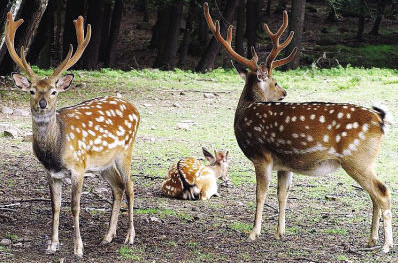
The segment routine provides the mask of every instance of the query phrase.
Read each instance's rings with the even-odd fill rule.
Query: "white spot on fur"
[[[319,118],[319,120],[322,124],[323,123],[325,122],[325,118],[322,114]]]

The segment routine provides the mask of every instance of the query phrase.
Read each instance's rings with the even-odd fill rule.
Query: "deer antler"
[[[218,20],[215,21],[215,26],[210,15],[209,10],[208,4],[206,1],[204,4],[204,13],[209,27],[215,37],[224,47],[229,54],[236,60],[240,63],[246,66],[251,70],[253,71],[257,71],[258,67],[257,63],[258,61],[258,57],[253,46],[251,49],[252,55],[252,59],[248,59],[244,57],[243,57],[234,51],[231,45],[232,39],[232,31],[233,27],[231,24],[228,28],[228,32],[226,41],[221,35],[220,32],[220,25]]]
[[[83,26],[84,21],[82,16],[79,16],[78,19],[73,21],[75,27],[78,45],[76,51],[72,57],[73,50],[73,46],[70,44],[69,52],[64,60],[56,69],[49,79],[55,80],[59,78],[60,75],[71,67],[79,60],[83,53],[90,40],[91,36],[91,26],[89,23],[87,26],[87,33],[85,37],[84,36],[84,24]]]
[[[21,57],[19,57],[15,50],[14,43],[15,35],[16,31],[18,28],[24,21],[25,20],[21,19],[14,21],[13,17],[10,11],[7,14],[7,19],[5,33],[5,37],[6,43],[9,53],[11,57],[14,61],[20,68],[21,70],[25,71],[26,75],[28,76],[30,80],[34,80],[38,78],[36,76],[35,74],[30,66],[27,62],[25,56],[24,49],[23,45],[20,51]]]
[[[295,47],[288,57],[278,60],[274,61],[274,60],[280,52],[282,50],[290,43],[293,37],[294,33],[295,32],[291,31],[287,39],[281,44],[279,44],[279,39],[280,37],[286,29],[288,25],[288,15],[286,11],[284,11],[283,14],[283,23],[279,29],[275,34],[271,32],[267,24],[264,24],[264,28],[267,33],[270,37],[273,43],[273,48],[266,59],[266,63],[268,70],[268,75],[272,75],[272,69],[283,65],[289,62],[293,59],[297,52],[297,47]]]

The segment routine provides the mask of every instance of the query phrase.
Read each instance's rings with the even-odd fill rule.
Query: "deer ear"
[[[67,90],[70,86],[74,77],[74,75],[72,74],[67,74],[58,79],[56,83],[56,88],[58,92],[62,92]]]
[[[21,74],[13,72],[12,75],[12,77],[17,87],[23,90],[24,91],[29,91],[31,84],[28,79]]]
[[[246,80],[248,72],[246,69],[240,66],[237,66],[232,60],[231,62],[232,64],[235,69],[240,77],[245,80]]]
[[[206,149],[203,147],[202,146],[202,150],[205,157],[210,163],[212,163],[216,161],[215,157]]]

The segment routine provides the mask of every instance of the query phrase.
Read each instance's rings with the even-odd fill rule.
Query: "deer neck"
[[[56,110],[43,114],[39,114],[32,112],[32,121],[33,143],[33,149],[36,156],[43,165],[50,171],[58,172],[64,169],[61,159],[62,145],[63,144],[62,137],[62,131],[61,127],[62,125],[60,121],[57,117]]]
[[[259,92],[257,91],[258,87],[254,85],[254,81],[256,81],[251,77],[253,76],[249,76],[244,88],[241,94],[235,114],[235,125],[240,118],[240,116],[243,116],[243,111],[250,105],[255,102],[262,101],[264,101],[264,98],[260,96]]]
[[[219,165],[215,165],[211,164],[210,165],[206,165],[207,168],[212,171],[216,178],[219,178],[221,174],[221,167]]]

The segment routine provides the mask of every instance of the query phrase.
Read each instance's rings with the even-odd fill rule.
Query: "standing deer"
[[[235,52],[231,46],[232,36],[232,25],[228,29],[227,40],[221,36],[219,22],[213,23],[207,3],[204,3],[204,12],[209,27],[216,38],[233,58],[252,71],[238,69],[238,74],[245,79],[245,85],[240,98],[235,115],[234,126],[235,135],[238,143],[245,156],[252,162],[255,168],[257,185],[256,190],[256,211],[254,225],[249,237],[253,241],[260,235],[263,209],[273,170],[278,170],[278,184],[279,218],[276,236],[277,240],[283,238],[285,231],[285,210],[289,188],[292,183],[293,172],[309,175],[324,175],[329,174],[341,167],[368,192],[373,203],[373,212],[371,232],[369,240],[369,246],[374,246],[378,239],[380,209],[384,220],[384,244],[383,251],[387,253],[393,246],[391,202],[390,192],[384,183],[379,180],[374,169],[376,159],[387,120],[387,113],[382,109],[375,107],[370,109],[350,104],[315,102],[297,103],[278,102],[286,97],[286,92],[272,77],[272,70],[291,61],[297,52],[296,47],[287,58],[275,60],[280,51],[288,45],[294,36],[292,31],[286,41],[280,44],[278,40],[287,27],[288,23],[287,11],[283,12],[283,24],[276,33],[272,33],[266,23],[263,27],[272,40],[273,48],[265,62],[258,65],[258,56],[252,47],[252,59],[246,59]]]
[[[134,106],[127,101],[117,97],[103,97],[85,101],[73,106],[62,108],[56,112],[57,94],[67,90],[70,86],[74,76],[70,73],[61,77],[62,73],[74,65],[79,59],[90,40],[91,32],[91,26],[87,25],[87,33],[84,37],[83,19],[81,15],[74,23],[77,36],[77,49],[72,57],[73,49],[72,44],[65,59],[55,70],[51,76],[39,79],[35,74],[25,58],[24,48],[22,46],[20,57],[16,53],[14,46],[14,39],[17,28],[23,23],[22,19],[15,22],[11,13],[8,13],[6,28],[6,43],[11,57],[21,70],[26,73],[27,77],[17,73],[11,74],[17,87],[31,94],[30,103],[32,116],[33,148],[35,155],[45,168],[47,172],[52,204],[52,236],[47,249],[47,253],[54,253],[59,247],[58,229],[61,200],[62,178],[70,176],[72,184],[72,196],[71,203],[74,227],[74,253],[78,256],[83,256],[83,245],[80,233],[79,219],[80,207],[80,198],[82,190],[84,175],[85,171],[99,172],[102,176],[112,187],[113,199],[113,205],[109,229],[102,242],[110,243],[116,234],[116,228],[122,197],[125,190],[128,202],[129,228],[125,243],[133,244],[135,233],[133,222],[133,184],[131,179],[130,168],[132,156],[132,150],[140,118],[139,114]]]
[[[169,170],[162,187],[163,192],[169,197],[193,200],[197,199],[199,197],[200,200],[207,200],[214,196],[219,196],[217,184],[217,179],[221,177],[225,181],[229,181],[228,172],[228,157],[229,151],[224,152],[215,150],[215,157],[208,151],[204,148],[201,148],[205,157],[210,163],[209,165],[205,165],[200,161],[192,157],[179,160],[177,163],[173,164]]]

